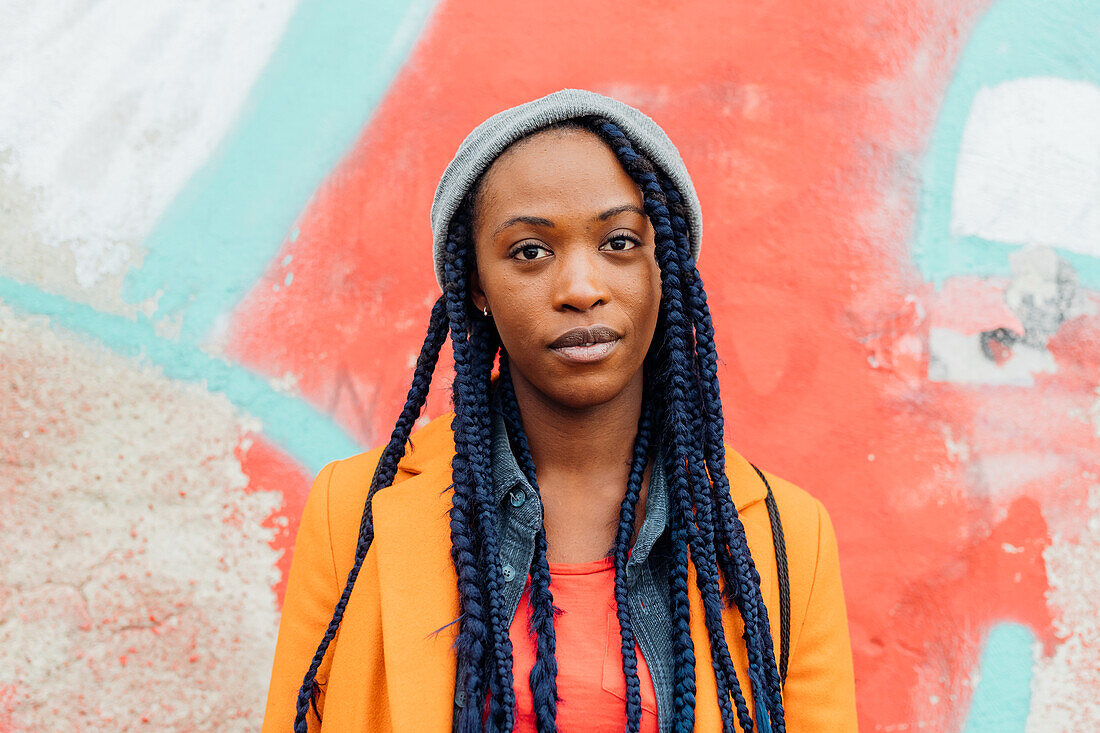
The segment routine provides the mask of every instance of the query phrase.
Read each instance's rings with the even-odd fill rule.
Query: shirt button
[[[513,488],[509,495],[510,502],[513,507],[520,507],[526,502],[526,492],[520,488]]]
[[[506,582],[510,582],[514,579],[516,574],[514,569],[512,565],[506,563],[502,565],[501,571],[503,578]]]

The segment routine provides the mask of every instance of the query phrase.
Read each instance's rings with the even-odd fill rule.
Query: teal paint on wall
[[[1036,638],[1027,627],[1014,623],[1000,623],[989,632],[981,657],[978,684],[973,695],[964,733],[1021,733],[1025,731],[1030,704],[1030,690],[1033,662],[1033,648]]]
[[[28,285],[0,276],[0,300],[21,312],[48,316],[54,325],[91,337],[119,354],[135,358],[143,358],[156,365],[169,378],[202,383],[208,391],[224,394],[238,408],[261,420],[263,434],[315,474],[335,456],[351,456],[364,450],[328,417],[301,400],[275,391],[265,379],[243,368],[206,354],[194,347],[157,336],[154,322],[142,314],[135,320],[98,311],[89,306],[73,303],[60,296],[49,294]]]
[[[134,304],[157,296],[155,318],[182,315],[180,338],[185,343],[200,343],[218,316],[232,308],[260,276],[281,245],[312,194],[356,139],[412,48],[434,6],[432,0],[303,0],[289,23],[284,36],[246,102],[241,119],[200,172],[187,184],[144,242],[147,253],[140,267],[127,273],[122,298]]]
[[[975,237],[953,235],[950,230],[952,200],[960,145],[970,110],[979,89],[1026,77],[1049,76],[1100,84],[1100,4],[1092,0],[1000,0],[981,19],[967,43],[940,110],[923,167],[923,183],[912,256],[924,277],[939,287],[946,278],[957,275],[1010,276],[1009,255],[1023,245],[997,242]],[[1100,259],[1059,248],[1058,252],[1076,268],[1082,285],[1100,290]]]

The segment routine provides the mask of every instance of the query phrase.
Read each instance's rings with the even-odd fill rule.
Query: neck
[[[642,376],[640,371],[622,391],[608,402],[579,408],[564,405],[551,399],[513,371],[513,381],[531,454],[542,484],[543,476],[584,475],[622,473],[624,486],[629,467],[643,399]],[[615,488],[621,494],[622,486],[618,484]]]

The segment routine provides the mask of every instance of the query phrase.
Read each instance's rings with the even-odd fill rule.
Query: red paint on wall
[[[919,716],[940,716],[943,730],[957,728],[969,694],[964,683],[988,627],[1005,618],[1026,623],[1048,644],[1052,641],[1042,551],[1050,539],[1034,495],[1079,501],[1077,476],[1087,467],[1093,438],[1088,420],[1067,425],[1065,409],[1087,412],[1090,396],[1071,371],[1041,380],[1036,388],[988,387],[928,382],[928,331],[931,321],[979,331],[985,321],[1015,325],[994,290],[960,282],[938,294],[914,271],[907,248],[917,196],[913,161],[919,159],[969,24],[986,3],[837,2],[829,3],[528,3],[521,18],[509,2],[443,2],[412,57],[360,140],[300,217],[298,231],[236,315],[228,342],[235,358],[270,375],[295,374],[302,393],[368,444],[384,440],[402,403],[436,289],[430,258],[429,204],[438,177],[466,132],[494,111],[565,86],[587,87],[631,101],[655,118],[678,144],[699,189],[706,224],[701,264],[717,326],[729,440],[751,459],[805,487],[827,504],[838,530],[855,655],[861,726],[868,731],[909,723]],[[1097,325],[1092,322],[1073,331],[1088,343],[1084,364],[1097,364]],[[428,412],[446,409],[447,374],[437,379]],[[1035,424],[1021,427],[1005,417],[1030,414]],[[1037,456],[1058,459],[1023,475]],[[963,316],[954,311],[961,304],[990,313]],[[1000,465],[1005,478],[994,485],[983,483]],[[930,710],[929,694],[953,702]],[[1057,341],[1055,354],[1079,347]],[[275,291],[291,271],[294,284]]]
[[[865,653],[878,649],[871,664],[875,672],[860,678],[859,699],[866,714],[867,702],[889,698],[908,705],[905,714],[910,722],[920,721],[933,730],[962,730],[972,689],[971,668],[959,661],[978,658],[988,629],[998,621],[1014,621],[1035,628],[1048,649],[1054,642],[1045,601],[1047,581],[1042,552],[1049,544],[1046,525],[1034,500],[1022,497],[1011,504],[1002,518],[989,517],[990,505],[946,506],[942,510],[968,513],[971,525],[951,550],[951,560],[927,565],[915,573],[904,555],[895,555],[897,573],[907,580],[902,594],[885,609],[888,623],[873,624],[877,635],[866,640]],[[934,510],[913,517],[914,524],[930,528],[943,517]],[[937,696],[943,704],[927,702]]]
[[[261,435],[247,433],[233,450],[249,480],[244,492],[273,491],[281,494],[283,501],[280,509],[265,520],[263,526],[275,529],[275,534],[270,543],[271,547],[281,553],[277,565],[280,572],[280,578],[274,589],[280,605],[284,596],[287,577],[292,557],[294,539],[311,480],[299,464],[266,441]]]
[[[12,719],[19,693],[17,685],[5,685],[0,687],[0,733],[7,733],[14,730],[14,723]]]

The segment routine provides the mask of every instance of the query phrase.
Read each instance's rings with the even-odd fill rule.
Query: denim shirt
[[[673,650],[666,553],[654,550],[655,546],[667,544],[666,528],[669,510],[669,496],[661,460],[653,461],[647,495],[645,517],[626,567],[627,600],[636,641],[652,678],[657,703],[659,730],[670,730],[673,696]],[[492,437],[492,471],[493,489],[498,511],[498,529],[501,575],[505,582],[504,595],[506,617],[513,618],[525,588],[532,560],[536,535],[542,524],[541,499],[523,474],[511,449],[503,417],[494,409]]]

